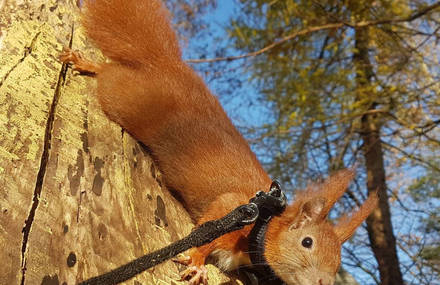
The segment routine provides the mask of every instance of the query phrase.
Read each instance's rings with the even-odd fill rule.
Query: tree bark
[[[381,285],[399,285],[403,284],[403,280],[399,265],[396,247],[396,242],[392,226],[387,190],[383,153],[381,142],[380,125],[379,118],[374,114],[366,114],[361,119],[361,135],[363,142],[363,152],[367,174],[367,188],[369,193],[378,191],[379,199],[379,207],[373,211],[372,215],[367,219],[367,229],[372,249],[379,266]],[[368,27],[356,29],[354,61],[356,70],[357,100],[369,103],[368,110],[373,110],[376,106],[374,100],[369,99],[372,95],[372,82],[373,70],[368,53]]]
[[[146,253],[164,246],[188,234],[193,226],[187,213],[162,185],[160,175],[147,152],[118,126],[107,119],[100,109],[93,93],[95,83],[92,79],[74,75],[56,59],[64,46],[71,46],[82,51],[87,57],[103,60],[98,51],[90,47],[78,23],[78,8],[74,0],[0,0],[0,249],[0,284],[75,284],[79,281],[108,271]],[[181,267],[169,261],[137,276],[125,284],[180,284],[178,272]],[[235,279],[218,273],[217,268],[209,267],[209,279],[214,284],[238,284]]]

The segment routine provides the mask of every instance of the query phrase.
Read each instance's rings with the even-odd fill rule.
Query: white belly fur
[[[249,264],[251,263],[248,255],[241,252],[235,254],[230,251],[221,249],[215,249],[211,254],[216,260],[216,266],[223,271],[230,271],[236,269],[241,265]]]

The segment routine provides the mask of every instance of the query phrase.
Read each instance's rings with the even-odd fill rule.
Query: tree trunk
[[[361,135],[363,142],[363,152],[367,174],[367,187],[369,192],[378,191],[379,199],[379,206],[367,220],[367,228],[371,246],[379,266],[380,277],[382,285],[399,285],[403,284],[402,274],[400,270],[396,247],[396,242],[392,226],[388,198],[382,146],[380,136],[380,123],[375,114],[365,114],[361,120]],[[357,100],[370,103],[368,110],[373,110],[376,106],[375,102],[367,99],[372,97],[371,79],[373,75],[373,70],[369,59],[368,50],[368,28],[361,28],[356,30],[354,61],[356,70]]]
[[[73,284],[114,268],[155,249],[162,247],[184,236],[193,226],[186,212],[161,184],[160,176],[149,156],[138,143],[105,117],[93,95],[95,82],[89,78],[74,75],[56,59],[63,46],[70,46],[81,51],[88,57],[102,60],[98,52],[85,44],[85,37],[78,25],[78,10],[74,0],[0,0],[0,248],[0,284]],[[127,284],[180,284],[177,265],[169,261],[131,279]],[[218,273],[211,265],[209,279],[214,284],[236,284],[232,279]]]

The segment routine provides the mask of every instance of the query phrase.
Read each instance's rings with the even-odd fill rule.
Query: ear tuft
[[[301,207],[299,213],[295,218],[289,229],[296,229],[301,228],[316,221],[320,218],[322,210],[323,210],[326,204],[326,199],[322,197],[317,197],[304,203]]]
[[[340,197],[344,194],[355,175],[354,169],[345,169],[339,171],[331,176],[322,184],[320,186],[327,200],[327,203],[321,214],[325,218],[328,214],[333,206]]]
[[[378,197],[377,192],[372,192],[368,198],[363,204],[357,211],[353,211],[351,214],[343,216],[340,220],[335,226],[335,232],[339,239],[341,244],[348,240],[354,233],[355,231],[361,224],[373,211],[377,207],[378,203]]]

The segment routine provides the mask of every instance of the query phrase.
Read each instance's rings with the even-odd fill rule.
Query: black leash
[[[285,209],[286,205],[286,198],[278,182],[274,181],[268,193],[260,191],[251,199],[249,204],[239,206],[231,212],[222,218],[204,223],[191,232],[188,236],[170,245],[136,259],[107,273],[89,279],[78,284],[81,285],[107,285],[118,284],[130,279],[136,275],[177,255],[193,247],[199,247],[212,241],[217,238],[230,232],[238,230],[257,221],[251,233],[251,237],[255,228],[260,222],[260,220],[267,220],[266,227],[272,215],[277,215]],[[262,253],[264,259],[264,248]],[[259,261],[254,263],[260,265]],[[269,219],[266,217],[270,215]]]

